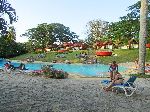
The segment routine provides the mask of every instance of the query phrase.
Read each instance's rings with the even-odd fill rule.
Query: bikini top
[[[116,64],[114,65],[110,65],[111,72],[112,71],[117,70],[118,69],[118,65]]]

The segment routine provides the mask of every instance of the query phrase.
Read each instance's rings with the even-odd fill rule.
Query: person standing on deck
[[[116,61],[113,61],[109,68],[110,75],[111,81],[114,79],[114,74],[115,76],[116,72],[118,72],[118,63],[117,65]]]

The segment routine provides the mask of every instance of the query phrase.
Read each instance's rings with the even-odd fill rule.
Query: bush
[[[68,77],[69,74],[68,73],[61,70],[57,70],[52,67],[52,65],[46,65],[42,66],[43,75],[49,78],[63,79]]]
[[[150,78],[150,75],[146,75],[145,73],[145,75],[137,74],[130,74],[130,76],[137,76],[139,78]]]
[[[34,76],[42,76],[43,75],[42,72],[36,71],[34,71],[29,75]]]

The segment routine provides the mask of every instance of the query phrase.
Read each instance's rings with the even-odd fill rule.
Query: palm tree
[[[145,73],[145,64],[146,50],[146,44],[147,30],[147,23],[148,9],[148,0],[141,0],[141,4],[140,15],[140,26],[139,41],[139,73],[142,75],[146,74]]]

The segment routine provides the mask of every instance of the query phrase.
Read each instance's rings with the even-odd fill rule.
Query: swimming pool
[[[100,76],[100,75],[108,73],[109,65],[99,64],[53,64],[53,67],[59,70],[61,70],[61,69],[69,73],[80,74],[86,76]],[[127,68],[122,66],[118,66],[120,67],[118,68],[120,72],[122,72],[126,70],[127,70]]]
[[[41,69],[42,66],[46,64],[40,63],[25,63],[26,68],[30,70],[37,70]],[[4,67],[4,64],[8,61],[2,60],[4,61],[0,60],[0,68]],[[18,67],[20,64],[20,62],[10,62],[16,67]]]
[[[67,71],[65,72],[76,74],[80,74],[86,76],[99,76],[104,73],[104,74],[108,73],[109,65],[97,64],[67,64],[61,63],[59,64],[55,63],[57,64],[52,64],[53,66],[53,68],[60,70]],[[25,66],[26,64],[26,68],[28,68],[30,70],[37,70],[41,69],[42,66],[46,64],[43,63],[26,63]],[[127,68],[122,66],[119,66],[119,71],[121,72],[127,70]],[[3,67],[6,62],[7,61],[0,61],[0,68]],[[15,66],[19,66],[21,64],[19,63],[13,62],[11,63]]]

